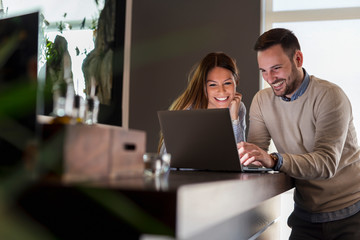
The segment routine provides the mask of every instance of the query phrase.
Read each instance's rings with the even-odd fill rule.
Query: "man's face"
[[[298,89],[301,84],[303,79],[302,62],[302,53],[298,50],[294,55],[293,59],[290,60],[287,54],[286,54],[279,43],[263,51],[259,51],[257,56],[259,68],[265,81],[271,86],[276,96],[285,96],[289,98],[293,95],[294,92]]]

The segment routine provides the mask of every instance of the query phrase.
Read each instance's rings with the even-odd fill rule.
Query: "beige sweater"
[[[248,142],[255,143],[266,151],[272,138],[278,151],[283,157],[283,164],[280,171],[284,172],[295,179],[296,189],[294,199],[298,206],[310,212],[329,212],[345,208],[360,200],[360,149],[357,143],[357,137],[353,122],[353,118],[351,105],[345,93],[335,84],[311,76],[308,87],[304,94],[294,101],[287,102],[274,95],[272,89],[268,88],[260,91],[254,97],[250,110],[250,120]]]

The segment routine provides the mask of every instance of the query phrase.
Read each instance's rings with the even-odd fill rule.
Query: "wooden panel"
[[[146,137],[145,132],[133,130],[129,131],[123,130],[121,131],[113,131],[112,135],[111,146],[111,168],[110,177],[112,178],[138,176],[142,176],[144,171],[143,153],[145,153],[146,141]]]
[[[102,178],[108,176],[110,168],[109,162],[110,158],[110,153],[109,149],[111,137],[111,128],[102,128],[93,126],[81,125],[71,125],[67,127],[65,139],[64,154],[64,162],[65,160],[64,170],[65,178],[68,180],[80,178]]]

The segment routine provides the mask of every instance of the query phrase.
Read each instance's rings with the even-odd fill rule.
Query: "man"
[[[290,239],[360,239],[360,151],[354,126],[351,105],[345,93],[336,85],[327,81],[309,75],[302,66],[303,58],[299,43],[295,35],[289,29],[271,29],[259,37],[254,47],[257,52],[258,65],[264,79],[272,87],[260,91],[255,95],[250,108],[250,120],[248,138],[248,143],[242,142],[238,144],[238,149],[241,163],[247,165],[251,163],[263,165],[285,173],[295,179],[295,208],[288,220],[288,224],[292,229]],[[278,152],[270,154],[266,153],[272,138]]]

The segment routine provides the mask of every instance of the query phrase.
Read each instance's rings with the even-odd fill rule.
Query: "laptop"
[[[229,109],[226,108],[222,109],[208,109],[188,110],[166,111],[158,111],[158,115],[160,126],[162,131],[167,152],[171,154],[170,168],[203,170],[220,171],[251,172],[262,172],[273,171],[273,169],[256,166],[242,166],[240,162],[232,126]]]

